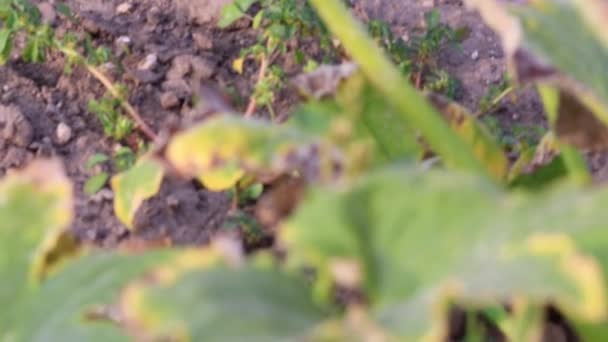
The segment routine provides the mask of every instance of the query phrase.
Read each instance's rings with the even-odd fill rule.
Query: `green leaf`
[[[603,61],[608,58],[608,41],[605,28],[605,4],[600,1],[557,1],[541,0],[525,5],[508,5],[512,16],[496,0],[471,0],[480,10],[487,22],[502,35],[507,55],[512,57],[514,64],[523,66],[518,70],[520,79],[535,81],[553,86],[574,96],[602,122],[608,125],[608,79],[606,75],[608,68]],[[574,116],[585,113],[565,113]]]
[[[111,181],[111,186],[114,192],[114,210],[117,217],[129,228],[133,229],[133,220],[137,210],[143,201],[157,194],[160,188],[164,174],[164,167],[159,162],[147,157],[142,157],[132,168],[125,172],[114,176]]]
[[[333,150],[319,138],[288,126],[278,126],[265,121],[244,119],[229,115],[219,115],[174,136],[167,148],[167,157],[174,167],[184,175],[198,178],[207,188],[218,191],[231,188],[243,177],[246,172],[256,175],[279,173],[298,169],[303,163],[311,165],[313,175],[303,175],[325,179],[331,176],[330,162]],[[316,154],[306,155],[306,152],[318,147]]]
[[[87,160],[86,167],[89,171],[90,170],[94,167],[109,160],[108,156],[102,153],[96,153]]]
[[[49,26],[45,25],[37,28],[35,32],[28,36],[25,47],[22,54],[25,61],[35,63],[45,62],[46,56],[47,48],[50,47],[53,34],[52,30]]]
[[[44,247],[44,236],[51,237],[60,233],[70,222],[72,215],[72,188],[62,169],[60,162],[56,161],[37,161],[24,170],[6,177],[0,183],[0,278],[2,282],[0,289],[0,302],[5,309],[0,310],[0,339],[4,340],[11,330],[12,310],[18,301],[22,299],[30,288],[34,287],[38,279],[34,279],[33,265],[38,262],[37,249]]]
[[[599,323],[607,317],[605,282],[602,275],[608,268],[607,235],[605,231],[608,214],[600,207],[608,198],[608,191],[581,191],[568,187],[541,194],[505,193],[485,181],[468,175],[433,172],[422,173],[393,169],[371,175],[347,190],[317,189],[302,205],[291,220],[284,225],[281,238],[288,247],[290,263],[295,266],[314,265],[319,273],[319,284],[331,284],[331,280],[352,286],[356,279],[369,300],[371,312],[378,322],[395,335],[412,340],[431,334],[441,340],[449,301],[455,301],[473,308],[517,298],[526,299],[538,306],[552,302],[581,321]],[[336,267],[346,261],[359,265],[346,274],[335,272]]]
[[[387,161],[401,161],[415,158],[420,151],[415,132],[408,123],[399,116],[393,106],[386,102],[383,95],[374,88],[361,74],[357,74],[345,81],[337,95],[337,100],[343,110],[356,125],[361,125],[359,129],[365,131],[367,136],[374,139],[381,154],[383,154]]]
[[[0,64],[3,64],[7,62],[10,57],[10,54],[12,50],[12,33],[9,29],[5,28],[1,30],[0,31]]]
[[[55,6],[56,9],[58,13],[62,14],[64,16],[69,19],[74,19],[74,16],[70,8],[66,3],[62,2],[58,2]]]
[[[225,6],[222,10],[218,23],[218,27],[223,28],[227,27],[244,16],[249,8],[258,1],[256,0],[234,0],[234,2]]]
[[[197,341],[273,341],[308,340],[314,333],[316,328],[329,317],[329,311],[313,303],[310,289],[303,280],[269,268],[247,266],[236,269],[220,266],[213,266],[206,269],[183,273],[176,279],[165,284],[131,288],[124,297],[126,315],[133,317],[153,336],[166,336]]]
[[[140,255],[119,253],[93,253],[70,264],[27,296],[14,310],[17,317],[13,326],[12,336],[18,341],[52,340],[63,341],[128,341],[126,334],[122,332],[112,323],[100,320],[92,320],[93,313],[102,311],[103,307],[117,302],[122,288],[135,279],[144,275],[150,270],[171,260],[178,253],[167,250],[161,250]]]
[[[386,101],[393,105],[400,117],[423,135],[432,149],[443,158],[447,166],[469,170],[473,170],[489,177],[492,175],[475,156],[473,152],[473,148],[456,135],[427,101],[407,81],[368,35],[363,27],[353,17],[343,3],[339,0],[310,0],[311,5],[315,8],[330,30],[340,39],[346,50],[358,64],[365,75],[384,97]]]
[[[104,187],[107,182],[109,178],[109,177],[108,173],[104,172],[95,175],[89,178],[84,185],[84,193],[88,195],[93,195],[95,194]]]
[[[498,144],[496,140],[478,120],[469,113],[467,109],[457,103],[435,94],[430,94],[426,96],[447,121],[455,133],[472,148],[477,159],[483,164],[485,168],[495,179],[503,181],[506,180],[509,166],[509,162],[503,150]]]

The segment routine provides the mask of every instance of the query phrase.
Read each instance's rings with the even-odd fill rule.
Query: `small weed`
[[[97,153],[90,157],[86,163],[87,170],[92,171],[97,167],[109,162],[112,161],[114,167],[117,172],[124,172],[131,168],[135,163],[138,156],[128,147],[121,146],[117,149],[112,158],[105,154],[101,153]],[[93,195],[103,188],[106,184],[110,177],[109,173],[100,169],[84,183],[84,194]],[[139,149],[143,151],[143,148]]]
[[[245,61],[249,59],[255,60],[259,64],[258,79],[245,113],[246,117],[252,116],[258,106],[265,106],[274,120],[275,114],[272,105],[278,92],[285,86],[284,78],[284,72],[280,66],[275,63],[280,56],[292,52],[297,63],[309,68],[314,65],[313,56],[308,55],[305,51],[299,48],[303,39],[314,37],[321,48],[329,58],[334,55],[331,37],[320,20],[307,2],[299,0],[238,0],[224,8],[219,26],[226,27],[242,17],[249,17],[252,21],[252,27],[259,31],[257,43],[241,51],[240,56],[233,64],[233,69],[239,73],[243,72]],[[252,18],[246,13],[255,2],[259,5],[259,9]]]
[[[104,134],[118,141],[122,140],[132,132],[134,125],[131,119],[122,114],[120,108],[120,100],[106,96],[99,100],[91,100],[88,104],[88,110],[96,114],[103,128]]]
[[[505,129],[497,118],[490,115],[486,115],[481,118],[481,120],[489,131],[506,150],[520,152],[529,147],[538,145],[542,137],[546,133],[546,129],[543,126],[539,125],[513,123],[509,131]]]
[[[480,116],[489,113],[495,109],[500,103],[502,99],[511,94],[514,88],[510,80],[507,75],[504,75],[499,83],[491,85],[488,89],[486,93],[481,99],[478,106],[478,110],[475,116]]]
[[[443,70],[439,69],[437,65],[436,56],[440,49],[447,44],[454,44],[458,42],[459,33],[462,29],[456,30],[440,22],[440,13],[434,9],[425,15],[425,30],[422,34],[414,35],[406,42],[400,37],[396,37],[392,31],[389,24],[380,20],[371,20],[368,24],[368,30],[377,43],[382,46],[402,73],[412,81],[418,89],[425,89],[440,93],[452,99],[456,96],[459,86],[459,82]]]
[[[65,71],[70,72],[75,65],[82,65],[99,81],[103,84],[113,101],[100,100],[90,104],[98,114],[105,132],[113,138],[123,137],[131,131],[135,125],[151,140],[155,139],[156,135],[126,99],[124,91],[110,80],[104,74],[97,66],[110,60],[111,55],[109,50],[104,47],[95,47],[88,36],[81,40],[74,34],[69,32],[59,38],[50,26],[42,23],[40,11],[26,0],[5,0],[0,2],[0,20],[4,24],[0,31],[0,64],[6,63],[10,57],[17,34],[23,35],[26,43],[22,51],[23,61],[35,63],[44,62],[50,50],[61,52],[66,57]],[[74,20],[67,6],[57,4],[57,11],[69,19]],[[122,107],[131,118],[131,120],[116,113],[116,107]]]
[[[114,166],[118,172],[123,172],[129,169],[134,165],[136,161],[138,156],[131,148],[122,146],[114,153]],[[140,151],[144,150],[140,147]]]

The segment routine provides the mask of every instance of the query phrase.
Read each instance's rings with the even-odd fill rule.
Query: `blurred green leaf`
[[[87,160],[86,167],[89,170],[96,166],[109,160],[108,156],[102,153],[96,153]]]
[[[10,57],[10,54],[12,50],[12,33],[9,29],[5,28],[4,28],[0,30],[0,64],[3,64],[7,62]]]
[[[111,186],[114,193],[114,210],[117,217],[129,228],[133,229],[133,220],[140,205],[147,199],[157,194],[160,188],[165,171],[163,165],[149,157],[142,157],[132,168],[127,171],[113,177],[111,181]]]
[[[91,177],[85,182],[83,190],[85,194],[90,195],[94,195],[105,186],[109,178],[108,173],[104,172],[95,175]]]
[[[18,341],[54,340],[61,341],[129,341],[127,335],[114,324],[103,318],[105,312],[110,315],[112,310],[109,306],[117,302],[122,288],[131,281],[146,274],[149,270],[172,259],[176,252],[168,251],[156,251],[140,255],[116,253],[94,253],[71,263],[40,286],[37,290],[32,292],[17,306],[13,308],[16,318],[14,322],[12,336]],[[99,315],[96,321],[92,318]]]
[[[249,8],[258,1],[256,0],[234,0],[233,3],[226,5],[222,10],[218,23],[218,27],[225,28],[229,26],[236,21],[244,16]]]
[[[315,265],[319,271],[319,281],[328,285],[327,277],[342,285],[358,278],[369,299],[372,311],[379,322],[393,333],[404,338],[418,338],[440,332],[445,325],[446,304],[452,301],[475,306],[507,301],[513,297],[527,299],[538,305],[553,302],[582,321],[599,323],[606,318],[606,292],[602,274],[608,266],[608,253],[602,250],[600,254],[594,250],[608,241],[605,231],[608,214],[599,208],[608,198],[608,191],[580,191],[567,187],[540,194],[506,194],[491,184],[468,175],[432,172],[425,174],[394,169],[371,175],[347,190],[317,189],[283,227],[282,238],[287,244],[291,265]],[[334,267],[345,260],[353,261],[360,267],[347,276],[335,273]],[[433,317],[443,317],[439,322]]]
[[[166,284],[143,286],[139,288],[131,288],[124,298],[126,312],[136,318],[150,335],[177,338],[184,338],[195,341],[273,341],[306,340],[314,333],[315,329],[329,317],[329,311],[313,303],[310,289],[303,280],[269,268],[247,266],[236,269],[219,266],[212,266],[207,269],[197,270],[179,275],[177,279]]]
[[[4,340],[11,335],[13,313],[11,309],[16,307],[18,302],[26,296],[27,291],[36,286],[38,279],[34,278],[33,268],[39,260],[37,255],[44,246],[45,236],[51,237],[58,234],[68,225],[72,216],[72,187],[63,173],[63,169],[59,161],[39,161],[33,163],[26,169],[2,179],[0,183],[0,278],[2,282],[0,289],[0,303],[4,309],[0,311],[0,339]]]
[[[248,172],[254,174],[269,174],[297,170],[302,167],[301,163],[308,163],[313,167],[312,174],[322,179],[333,171],[330,167],[331,150],[325,151],[322,139],[288,126],[279,126],[260,120],[249,120],[225,115],[212,118],[175,136],[167,147],[167,157],[175,168],[186,175],[198,178],[207,188],[218,191],[231,188]]]

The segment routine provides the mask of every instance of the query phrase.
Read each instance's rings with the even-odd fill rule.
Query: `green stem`
[[[490,173],[475,156],[471,147],[453,132],[437,111],[404,79],[381,50],[368,35],[365,29],[354,18],[340,0],[309,0],[320,16],[335,36],[340,39],[345,49],[359,65],[361,69],[368,78],[398,111],[402,118],[411,124],[423,134],[431,148],[442,158],[447,166],[474,171],[490,177]]]

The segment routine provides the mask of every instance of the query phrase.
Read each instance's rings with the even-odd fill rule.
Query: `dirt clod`
[[[167,109],[167,110],[176,108],[179,104],[179,99],[174,93],[169,91],[170,92],[164,92],[160,97],[160,102],[163,109]]]
[[[0,144],[4,145],[7,144],[11,144],[18,147],[24,147],[30,144],[33,138],[33,131],[32,127],[28,121],[18,108],[13,106],[0,106]]]

